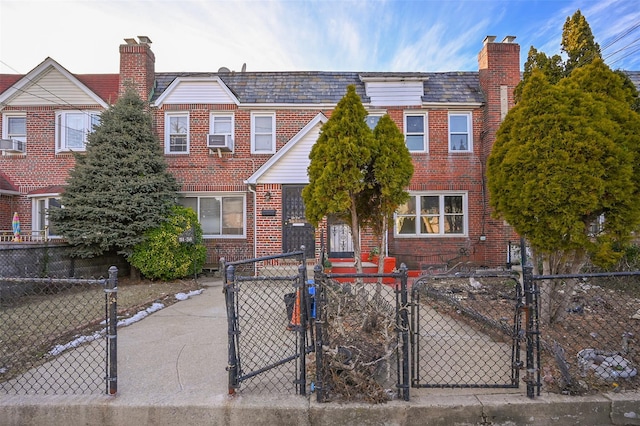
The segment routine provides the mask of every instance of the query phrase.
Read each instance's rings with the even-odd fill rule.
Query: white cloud
[[[478,52],[486,35],[496,35],[500,41],[505,35],[515,35],[520,43],[523,61],[531,45],[548,54],[559,53],[562,27],[566,18],[580,8],[586,16],[599,43],[603,45],[640,20],[640,11],[635,0],[602,0],[509,1],[505,0],[478,1],[254,0],[155,0],[0,0],[0,73],[26,73],[49,56],[74,73],[118,73],[118,47],[125,38],[145,35],[151,38],[156,59],[156,70],[162,72],[199,71],[216,71],[223,66],[238,71],[245,62],[249,71],[303,70],[350,71],[417,71],[476,70]],[[640,54],[619,62],[640,70]],[[638,37],[640,31],[625,39],[627,43]],[[611,51],[624,46],[620,41]]]

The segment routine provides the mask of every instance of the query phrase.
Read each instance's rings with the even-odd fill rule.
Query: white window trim
[[[235,114],[232,112],[227,112],[213,111],[210,113],[209,128],[209,134],[214,134],[214,123],[215,117],[231,117],[231,131],[230,136],[232,141],[234,141],[235,135]]]
[[[276,115],[274,111],[263,111],[259,112],[251,112],[251,154],[274,154],[276,151]],[[272,121],[272,133],[271,150],[256,150],[255,145],[255,117],[270,117]]]
[[[164,132],[164,153],[171,155],[188,155],[190,152],[190,116],[189,111],[165,111]],[[187,131],[186,135],[187,145],[186,151],[182,152],[174,152],[170,150],[170,134],[171,136],[170,119],[172,117],[177,117],[180,116],[187,116]]]
[[[48,212],[45,216],[45,224],[40,223],[40,217],[38,207],[39,201],[45,200],[45,209],[48,210],[49,208],[49,199],[53,198],[61,201],[61,194],[42,194],[37,196],[31,197],[32,209],[32,231],[38,232],[43,231],[49,227],[49,221]],[[48,234],[49,238],[60,238],[61,236],[53,234]]]
[[[409,234],[400,234],[396,226],[397,212],[394,215],[394,230],[393,228],[394,238],[448,238],[453,238],[468,237],[469,231],[469,219],[468,196],[468,191],[423,191],[421,192],[411,192],[409,193],[411,197],[422,196],[439,196],[441,201],[444,199],[444,196],[462,196],[463,206],[463,222],[464,232],[458,234],[448,233],[450,234],[444,233],[444,227],[442,227],[442,232],[438,234],[423,234],[419,233]],[[419,203],[416,203],[416,223],[418,223],[420,216],[420,207]],[[444,210],[441,207],[440,217],[443,218],[444,214]]]
[[[26,124],[27,114],[24,112],[9,112],[3,114],[2,139],[13,139],[21,141],[26,143],[27,136],[26,133]],[[14,118],[17,117],[21,117],[25,119],[25,135],[18,137],[11,137],[9,134],[9,118]]]
[[[100,112],[95,110],[64,110],[55,112],[55,153],[77,151],[81,152],[86,150],[87,138],[89,133],[93,132],[92,123],[92,119],[95,115],[100,120]],[[83,114],[85,122],[85,130],[82,149],[76,147],[70,148],[66,146],[67,123],[66,117],[70,114]]]
[[[464,153],[473,152],[473,137],[472,116],[472,112],[449,112],[448,117],[448,148],[450,153]],[[452,149],[452,145],[451,136],[452,133],[451,128],[451,116],[466,116],[467,122],[468,148],[467,150],[456,150]]]
[[[413,150],[409,149],[410,153],[429,153],[429,131],[428,112],[419,110],[411,111],[413,110],[405,110],[403,114],[403,127],[404,131],[405,143],[408,135],[407,130],[407,116],[423,116],[424,132],[424,148],[421,150]]]
[[[223,198],[228,197],[242,197],[243,203],[243,233],[240,235],[207,234],[203,234],[203,239],[246,239],[247,235],[247,206],[246,193],[240,192],[223,192],[201,193],[183,192],[185,193],[179,193],[179,197],[189,198],[187,197],[197,198],[197,209],[196,213],[199,221],[200,221],[200,198],[210,198],[219,197]]]

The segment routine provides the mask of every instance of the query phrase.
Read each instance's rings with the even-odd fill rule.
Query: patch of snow
[[[70,342],[63,345],[57,345],[49,351],[49,355],[54,356],[58,355],[68,349],[77,347],[84,343],[90,342],[96,340],[100,338],[104,335],[105,329],[95,333],[89,336],[80,336]]]
[[[176,299],[181,301],[186,300],[191,297],[197,295],[201,294],[203,291],[203,289],[198,289],[200,290],[195,290],[191,291],[188,293],[177,293],[175,296]]]
[[[141,320],[150,314],[164,308],[165,306],[164,304],[156,302],[144,310],[138,312],[131,317],[118,321],[117,327],[127,326],[131,324]]]
[[[80,336],[69,342],[63,345],[57,345],[49,351],[49,355],[54,356],[58,355],[68,349],[75,348],[84,343],[87,343],[103,337],[106,333],[106,329],[103,329],[89,336]],[[130,325],[143,319],[150,314],[163,309],[165,305],[157,302],[143,310],[138,312],[131,317],[120,320],[117,323],[117,327],[122,327]],[[175,298],[180,301],[185,300],[193,296],[201,294],[203,289],[191,291],[188,294],[182,293],[175,294]],[[6,373],[6,368],[0,368],[0,374]],[[106,321],[102,321],[101,324],[105,325]]]

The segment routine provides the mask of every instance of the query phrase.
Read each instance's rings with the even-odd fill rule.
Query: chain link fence
[[[408,327],[406,286],[407,274],[324,274],[318,265],[312,279],[307,269],[304,251],[281,255],[233,262],[225,264],[225,288],[229,329],[229,392],[232,394],[246,390],[252,393],[306,394],[310,391],[316,391],[318,401],[354,401],[381,402],[400,397],[408,399]]]
[[[640,389],[640,272],[623,273],[600,273],[566,276],[536,277],[540,294],[540,327],[542,351],[542,386],[549,391],[568,394],[578,394],[635,389]]]
[[[458,387],[501,388],[518,387],[520,371],[524,366],[521,355],[522,345],[525,335],[521,327],[522,290],[520,283],[507,273],[496,273],[495,276],[484,274],[429,276],[417,280],[412,287],[412,387]]]
[[[71,268],[75,271],[96,268],[87,260],[73,260],[57,253],[47,253],[42,250],[0,250],[0,358],[0,390],[9,394],[76,394],[102,392],[116,393],[116,341],[115,336],[117,293],[117,268],[103,269],[106,278],[59,278],[70,276]],[[79,346],[80,350],[70,351]],[[44,275],[50,270],[50,276]]]
[[[405,270],[391,274],[325,274],[317,264],[311,280],[301,251],[296,254],[229,263],[226,285],[230,346],[230,393],[249,388],[252,393],[269,392],[299,394],[316,391],[318,401],[357,401],[377,403],[396,398],[409,399],[409,387],[448,387],[515,388],[526,382],[528,397],[540,396],[542,390],[558,393],[575,394],[640,389],[638,370],[640,363],[640,272],[597,273],[566,276],[533,276],[531,266],[525,266],[521,272],[480,270],[474,272],[423,276],[414,281],[409,302]]]
[[[407,311],[407,273],[383,274],[323,274],[318,270],[315,275],[317,313],[316,322],[316,344],[314,376],[318,402],[355,402],[380,403],[395,399],[409,399],[408,387],[409,331]]]
[[[307,389],[305,372],[310,304],[307,282],[304,251],[275,256],[225,263],[225,289],[229,327],[229,393],[235,393],[249,388],[254,393],[306,394]]]

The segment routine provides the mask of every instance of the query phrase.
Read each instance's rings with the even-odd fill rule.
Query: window
[[[589,228],[588,235],[592,237],[596,237],[604,232],[605,224],[605,215],[601,213],[595,220],[590,223]]]
[[[61,208],[60,197],[44,197],[42,198],[37,198],[33,199],[32,203],[33,231],[43,231],[48,229],[48,233],[49,237],[54,237],[59,236],[53,226],[49,221],[49,217],[48,213],[50,209]]]
[[[11,139],[26,142],[26,114],[4,114],[4,123],[2,135],[2,139]]]
[[[98,125],[100,121],[100,116],[98,112],[88,111],[62,111],[56,113],[56,152],[65,151],[82,151],[86,150],[87,136],[89,133],[93,132],[94,126]]]
[[[467,152],[472,151],[471,113],[451,113],[449,116],[449,151]]]
[[[372,130],[375,129],[375,128],[379,121],[382,116],[383,115],[377,114],[369,114],[365,119],[365,120],[367,124]]]
[[[184,112],[172,113],[174,112],[165,114],[165,154],[185,154],[189,152],[189,112]]]
[[[251,152],[261,154],[275,153],[275,113],[252,113],[251,120]]]
[[[229,136],[233,141],[234,125],[234,118],[233,114],[212,113],[210,119],[210,125],[209,134],[224,135]]]
[[[234,126],[233,119],[234,118],[232,114],[224,114],[212,113],[210,121],[210,134],[219,134],[232,135]]]
[[[427,117],[426,113],[408,113],[404,115],[405,127],[405,133],[407,148],[412,152],[427,152],[427,135],[426,131],[427,125]]]
[[[466,235],[466,209],[466,193],[448,193],[444,194],[430,193],[411,195],[408,202],[399,207],[395,215],[395,236],[430,236],[453,235]]]
[[[242,195],[232,195],[210,196],[188,196],[179,198],[179,203],[184,206],[192,208],[198,215],[198,218],[203,230],[203,236],[206,238],[227,237],[232,237],[242,238],[246,236],[245,229],[246,225],[245,216],[245,197]]]

